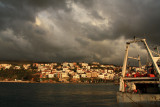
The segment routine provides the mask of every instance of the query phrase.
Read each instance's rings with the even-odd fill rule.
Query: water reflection
[[[38,84],[40,83],[35,84],[15,83],[0,83],[0,88],[1,92],[0,95],[0,100],[4,100],[3,101],[0,105],[1,106],[10,106],[15,107],[19,106],[28,107],[28,106],[33,107],[37,106],[42,107],[52,107],[57,106],[55,107],[77,106],[81,107],[96,106],[100,107],[103,106],[107,107],[111,106],[115,107],[117,106],[116,99],[116,91],[118,90],[118,86],[116,86],[113,84]]]

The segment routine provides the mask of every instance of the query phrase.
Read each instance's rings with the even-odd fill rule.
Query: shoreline
[[[48,83],[52,84],[104,84],[104,82],[102,83],[101,82],[99,83],[88,83],[83,82],[75,83],[77,82],[72,82],[66,83],[68,82],[64,83],[66,82],[41,82],[27,81],[0,81],[0,83],[39,83],[44,84]],[[112,84],[119,85],[114,82],[110,82],[112,81],[108,82],[105,82],[106,83],[114,83]]]
[[[5,83],[3,82],[10,83],[33,83],[30,81],[0,81],[0,83]]]

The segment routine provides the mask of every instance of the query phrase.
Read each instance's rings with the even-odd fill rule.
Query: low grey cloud
[[[0,0],[0,52],[1,50],[0,57],[1,60],[19,60],[40,61],[44,61],[61,62],[66,61],[75,62],[88,62],[97,61],[103,63],[122,64],[125,47],[125,42],[131,39],[135,36],[141,38],[146,38],[151,46],[155,45],[159,45],[160,23],[159,19],[160,1],[150,0],[141,1],[135,0],[91,0]],[[135,55],[140,54],[147,54],[143,46],[139,45],[132,45],[131,48],[131,56],[133,52]],[[139,53],[134,52],[136,47],[139,51]]]

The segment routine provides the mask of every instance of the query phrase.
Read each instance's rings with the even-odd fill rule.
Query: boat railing
[[[156,77],[135,77],[137,78],[133,77],[124,77],[123,80],[158,80],[160,78]]]

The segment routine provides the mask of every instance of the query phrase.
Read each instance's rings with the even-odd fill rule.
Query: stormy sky
[[[97,61],[101,63],[116,64],[122,64],[124,55],[125,46],[125,42],[132,39],[135,36],[139,38],[146,38],[152,49],[155,46],[159,45],[160,27],[160,1],[156,0],[88,0],[0,0],[0,60],[14,60],[37,61],[62,62],[66,61],[73,62],[90,62]],[[130,51],[129,55],[136,57],[138,54],[142,55],[142,59],[146,60],[145,57],[146,52],[143,45],[139,44],[134,44],[130,47]]]

